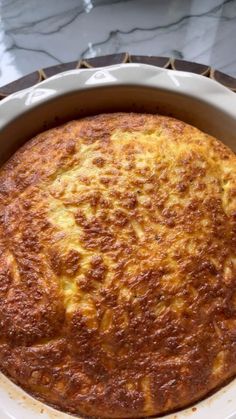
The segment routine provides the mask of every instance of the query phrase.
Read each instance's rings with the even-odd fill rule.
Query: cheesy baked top
[[[112,418],[128,418],[160,414],[184,407],[205,396],[236,373],[236,155],[222,143],[193,127],[175,119],[157,115],[115,113],[76,120],[38,135],[17,152],[0,170],[0,367],[11,379],[38,398],[64,411],[82,415]]]

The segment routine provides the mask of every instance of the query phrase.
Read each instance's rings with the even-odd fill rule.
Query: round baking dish
[[[123,64],[104,68],[84,70],[74,70],[62,73],[44,81],[33,87],[16,93],[0,102],[0,163],[2,163],[22,144],[37,133],[65,121],[77,117],[105,112],[126,111],[160,113],[173,116],[194,125],[204,131],[220,139],[236,152],[236,95],[228,89],[209,79],[194,74],[163,69],[141,64]],[[65,419],[74,417],[57,411],[35,400],[0,374],[0,419],[29,419],[36,418]],[[174,414],[168,415],[164,418],[180,419],[185,418],[207,419],[211,417],[215,419],[236,419],[236,400],[234,396],[236,388],[235,380],[213,395],[193,406]]]

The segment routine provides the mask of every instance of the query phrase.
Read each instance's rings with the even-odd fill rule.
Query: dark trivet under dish
[[[180,71],[186,71],[205,76],[210,78],[220,83],[235,92],[236,92],[236,78],[230,76],[206,65],[167,57],[151,56],[133,55],[126,53],[115,54],[95,57],[61,64],[40,69],[4,86],[0,87],[0,100],[7,96],[18,91],[32,86],[50,77],[62,72],[69,70],[81,68],[93,68],[125,63],[142,63],[175,70]]]

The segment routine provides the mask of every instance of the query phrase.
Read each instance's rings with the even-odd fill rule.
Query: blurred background
[[[81,58],[127,51],[134,54],[168,56],[207,64],[232,76],[236,76],[236,0],[86,0],[0,0],[0,85],[6,84],[37,69],[65,62],[77,60]]]

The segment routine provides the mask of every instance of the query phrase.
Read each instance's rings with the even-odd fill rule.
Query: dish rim
[[[65,94],[83,90],[90,90],[99,87],[135,86],[144,87],[148,87],[181,94],[207,103],[212,106],[216,107],[236,119],[236,94],[226,87],[211,79],[197,74],[152,66],[145,64],[129,63],[89,69],[76,69],[63,72],[44,80],[33,86],[16,92],[1,100],[0,105],[0,130],[15,119],[27,111],[52,99],[55,99]]]

